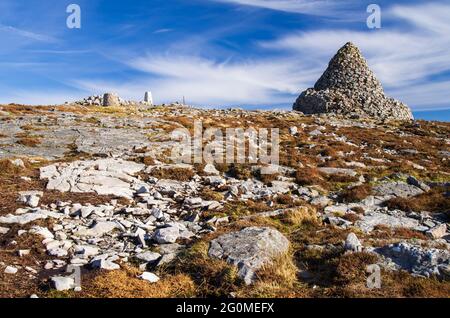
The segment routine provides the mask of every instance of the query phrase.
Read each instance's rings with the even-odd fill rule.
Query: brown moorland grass
[[[377,263],[378,259],[377,255],[371,253],[361,252],[354,253],[344,254],[340,257],[336,269],[336,276],[335,278],[338,283],[345,284],[353,283],[366,280],[366,266]]]
[[[39,137],[33,136],[28,136],[26,137],[22,137],[17,140],[17,143],[28,147],[36,147],[43,142],[41,140]]]
[[[69,298],[73,297],[80,298],[164,298],[193,297],[195,294],[195,285],[188,275],[183,274],[167,275],[163,275],[159,281],[155,283],[151,283],[137,277],[142,273],[134,267],[123,265],[121,270],[107,271],[94,271],[83,275],[82,288],[82,292],[65,291],[67,292],[60,292],[53,290],[48,291],[44,296],[52,298]]]
[[[423,211],[434,212],[446,212],[450,211],[450,197],[446,195],[447,191],[444,187],[435,187],[430,191],[413,197],[407,198],[401,198],[399,197],[391,199],[386,202],[386,206],[392,209],[399,209],[405,211],[412,211],[419,212]]]
[[[405,239],[403,240],[411,239],[415,239],[428,240],[427,236],[420,232],[415,230],[406,228],[398,227],[392,228],[388,226],[382,225],[377,225],[371,233],[370,233],[369,237],[378,240]],[[381,245],[384,242],[380,242]]]
[[[306,167],[308,168],[301,168],[297,169],[295,176],[296,181],[299,185],[303,186],[312,185],[322,185],[324,180],[319,172],[316,168],[310,168]]]
[[[317,213],[316,209],[312,207],[302,206],[304,207],[299,207],[290,209],[285,213],[281,216],[281,220],[286,223],[290,225],[298,226],[304,223],[315,224],[320,224]]]
[[[209,243],[205,241],[200,241],[195,243],[187,250],[182,253],[179,258],[173,269],[175,273],[179,272],[188,273],[196,285],[196,296],[199,297],[224,297],[229,296],[230,292],[235,292],[242,283],[237,274],[237,268],[229,264],[222,260],[213,259],[208,256]]]
[[[184,168],[157,168],[152,170],[150,170],[152,171],[148,174],[159,179],[167,179],[181,181],[189,181],[195,174],[193,170],[192,169]]]
[[[348,203],[354,202],[358,202],[364,199],[372,194],[372,187],[368,184],[364,184],[362,185],[361,185],[343,190],[339,195],[339,199],[343,202]]]

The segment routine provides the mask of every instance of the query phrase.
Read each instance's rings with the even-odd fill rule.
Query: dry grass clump
[[[365,281],[360,280],[355,282],[351,282],[345,285],[334,287],[329,296],[336,297],[373,297],[396,298],[400,297],[413,298],[447,298],[450,293],[450,282],[442,281],[432,278],[428,278],[415,277],[404,271],[382,271],[381,276],[381,289],[368,289]]]
[[[74,293],[70,295],[75,297],[116,298],[164,298],[187,297],[193,297],[195,294],[195,285],[188,275],[182,274],[168,275],[155,283],[150,283],[137,277],[140,273],[136,268],[125,266],[120,270],[101,272],[91,280],[83,283],[83,289],[80,294]]]
[[[265,212],[272,210],[267,204],[266,202],[259,201],[247,200],[246,202],[238,201],[229,201],[225,203],[224,207],[221,212],[225,215],[232,217],[233,219],[237,219],[243,216],[247,216],[258,213]],[[207,214],[208,210],[204,213]]]
[[[350,183],[359,181],[357,176],[350,176],[342,174],[331,174],[327,176],[326,177],[326,178],[328,182],[339,183]],[[328,166],[332,166],[331,163],[330,165],[326,165]]]
[[[357,207],[353,207],[351,210],[357,214],[363,215],[365,212],[366,211],[362,208],[358,206]]]
[[[387,239],[385,240],[394,239],[416,239],[427,240],[428,238],[422,233],[418,231],[411,229],[399,227],[392,228],[388,226],[384,225],[376,225],[374,231],[369,236],[375,239]]]
[[[187,273],[195,283],[197,287],[196,292],[196,297],[222,297],[229,296],[230,293],[236,291],[238,286],[242,283],[240,279],[237,275],[237,267],[231,265],[222,260],[214,259],[208,257],[209,243],[204,241],[199,241],[181,254],[176,264],[174,264],[174,272],[180,272]]]
[[[353,223],[354,223],[362,218],[357,214],[355,213],[347,213],[343,215],[342,218]]]
[[[294,200],[292,196],[289,194],[280,194],[276,196],[276,203],[286,205],[290,205],[294,204]]]
[[[181,181],[189,181],[195,174],[193,170],[188,168],[178,168],[174,167],[176,168],[159,168],[153,169],[150,173],[150,175],[159,179],[167,179]]]
[[[297,183],[302,186],[313,185],[318,185],[323,183],[323,179],[319,172],[316,168],[300,168],[296,170],[295,178]]]
[[[199,193],[200,197],[204,200],[211,201],[221,201],[225,198],[224,197],[223,193],[217,192],[205,187],[205,188],[201,189],[203,190]]]
[[[319,220],[317,214],[317,212],[315,208],[303,206],[303,207],[294,208],[289,210],[281,216],[282,221],[288,224],[297,226],[305,223],[312,224],[319,224]]]
[[[33,136],[25,136],[27,137],[22,137],[18,139],[16,143],[19,144],[29,147],[35,147],[42,143],[41,139],[39,137]]]
[[[441,188],[437,187],[426,193],[421,194],[413,197],[407,198],[400,198],[400,197],[391,199],[386,202],[387,207],[391,209],[397,209],[405,211],[412,211],[419,212],[423,211],[436,212],[445,212],[450,211],[450,197],[445,195],[446,191],[444,187]]]
[[[241,180],[246,180],[252,177],[253,175],[251,170],[251,166],[246,164],[236,164],[234,163],[229,166],[227,173],[232,177]]]
[[[279,173],[269,174],[261,174],[260,171],[257,175],[257,178],[264,183],[264,184],[269,185],[274,181],[276,181],[280,175]]]
[[[339,197],[342,202],[349,203],[354,202],[358,202],[364,199],[372,194],[372,189],[371,185],[367,184],[363,184],[355,187],[343,190],[340,194]]]
[[[297,280],[298,269],[294,263],[292,253],[288,252],[275,258],[271,263],[266,265],[258,271],[256,273],[256,277],[255,281],[252,285],[237,291],[238,297],[274,297],[300,297],[305,296],[305,291],[303,291]]]
[[[20,173],[20,172],[23,168],[20,167],[15,165],[8,159],[0,159],[0,176],[3,175],[7,175],[16,174]]]
[[[351,253],[342,255],[340,258],[336,268],[336,281],[344,284],[353,283],[360,281],[365,281],[367,276],[366,271],[366,266],[373,264],[377,264],[378,258],[375,254],[363,252],[359,252],[357,253]]]

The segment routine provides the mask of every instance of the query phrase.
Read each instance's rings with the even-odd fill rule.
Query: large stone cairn
[[[110,106],[116,106],[120,105],[120,102],[119,97],[117,94],[113,93],[105,93],[103,97],[103,106],[107,107]]]
[[[412,120],[413,118],[411,111],[408,106],[399,101],[385,96],[384,91],[380,82],[369,68],[367,63],[360,51],[355,45],[349,42],[343,46],[331,60],[327,69],[315,85],[314,88],[309,88],[301,94],[293,105],[293,109],[307,114],[326,113],[333,113],[347,115],[367,116],[382,119],[407,120]]]

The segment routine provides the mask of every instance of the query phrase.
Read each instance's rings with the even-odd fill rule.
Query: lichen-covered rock
[[[384,257],[384,265],[389,268],[396,269],[402,269],[410,272],[415,275],[420,276],[429,277],[433,275],[440,276],[445,276],[443,272],[448,268],[450,261],[450,253],[448,250],[444,250],[433,248],[425,248],[420,246],[402,242],[403,243],[392,244],[382,247],[374,249],[374,252]]]
[[[308,89],[302,93],[293,105],[293,109],[307,114],[324,113],[334,113],[346,115],[353,115],[373,117],[381,119],[410,120],[414,118],[408,106],[396,100],[386,97],[381,84],[369,68],[366,61],[357,47],[350,42],[343,46],[330,62],[328,68],[317,82],[314,87]]]
[[[237,232],[225,234],[212,241],[209,251],[209,256],[212,257],[225,260],[229,263],[238,266],[238,275],[244,280],[246,284],[251,284],[254,280],[255,272],[265,265],[270,263],[274,258],[287,252],[289,246],[289,242],[286,237],[275,229],[264,227],[249,227]]]

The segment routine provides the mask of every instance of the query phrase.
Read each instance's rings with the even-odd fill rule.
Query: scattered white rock
[[[298,128],[295,126],[293,126],[289,128],[289,133],[292,135],[296,135],[298,132]]]
[[[16,274],[18,272],[18,268],[11,266],[7,266],[4,271],[4,273],[9,274]]]
[[[206,164],[204,168],[203,167],[203,172],[208,175],[219,175],[220,173],[215,167],[213,164]]]
[[[356,234],[352,233],[349,233],[345,241],[345,243],[344,247],[346,251],[357,252],[361,252],[362,250],[362,245]]]
[[[59,291],[63,291],[70,290],[74,288],[75,282],[73,278],[69,277],[57,276],[53,276],[55,277],[51,277],[51,280],[55,289]]]
[[[9,161],[15,166],[21,168],[25,168],[25,165],[22,159],[13,159]]]
[[[30,250],[28,249],[26,250],[20,250],[18,251],[18,255],[19,257],[23,257],[28,255],[30,254]]]
[[[40,198],[42,198],[44,192],[40,191],[22,191],[24,192],[19,192],[19,196],[18,201],[27,205],[34,208],[38,206],[39,204]]]
[[[447,231],[447,225],[444,223],[434,227],[426,232],[426,233],[430,238],[435,239],[439,239],[446,235]]]
[[[152,283],[155,283],[159,281],[161,279],[158,276],[153,273],[148,272],[144,272],[140,277],[142,279],[148,281]]]
[[[136,258],[143,261],[148,262],[153,262],[157,260],[161,257],[161,254],[155,252],[147,251],[136,255]]]
[[[10,229],[6,227],[0,227],[0,234],[6,234],[8,233]]]
[[[155,231],[154,237],[155,241],[160,244],[175,243],[178,238],[180,237],[180,233],[179,228],[174,226],[169,226],[171,227],[161,228]]]

